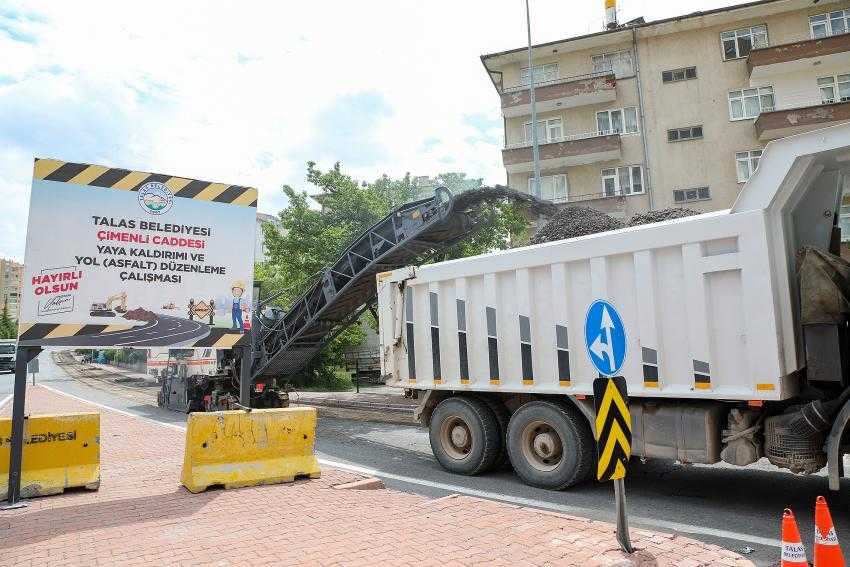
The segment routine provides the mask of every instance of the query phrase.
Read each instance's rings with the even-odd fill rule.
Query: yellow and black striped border
[[[176,197],[247,206],[257,208],[257,192],[255,188],[202,181],[163,174],[156,174],[90,164],[66,162],[53,159],[35,158],[33,179],[63,182],[95,187],[108,188],[129,191],[138,191],[140,187],[149,182],[160,182],[169,188]]]
[[[124,324],[103,325],[95,324],[73,324],[33,323],[21,322],[18,329],[18,341],[24,346],[50,346],[50,339],[66,339],[70,337],[89,337],[124,331],[132,329],[138,325]],[[235,346],[243,346],[248,344],[248,335],[222,328],[211,328],[209,336],[198,339],[195,343],[181,346],[181,348],[201,347],[216,348],[231,348]],[[75,346],[88,347],[109,347],[109,344],[101,345],[89,345],[84,344]],[[63,341],[62,346],[66,346]]]

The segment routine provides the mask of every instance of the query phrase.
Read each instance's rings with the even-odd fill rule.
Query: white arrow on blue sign
[[[591,362],[601,375],[612,376],[617,374],[622,367],[626,354],[626,332],[622,319],[616,309],[609,302],[602,300],[596,300],[590,306],[587,312],[585,324],[585,341],[587,352]]]

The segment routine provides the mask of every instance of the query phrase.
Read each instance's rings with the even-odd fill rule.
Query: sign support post
[[[585,323],[585,343],[589,360],[600,374],[593,384],[594,405],[596,414],[594,426],[597,445],[597,480],[601,482],[613,480],[617,520],[616,537],[620,548],[629,555],[635,551],[630,543],[624,481],[631,453],[631,420],[628,404],[627,384],[625,378],[616,374],[622,369],[627,353],[627,341],[624,323],[615,307],[607,301],[597,300],[592,303],[587,313]]]
[[[25,412],[27,364],[41,352],[41,347],[22,347],[18,346],[16,354],[15,377],[13,400],[10,463],[9,467],[7,504],[1,507],[0,509],[13,509],[23,507],[27,505],[20,500],[20,485],[21,477]]]
[[[630,539],[626,506],[626,501],[624,480],[622,478],[614,480],[614,487],[617,521],[616,534],[619,545],[624,552],[629,554],[634,552]]]

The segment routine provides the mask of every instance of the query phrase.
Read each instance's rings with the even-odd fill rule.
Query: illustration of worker
[[[194,299],[190,298],[188,306],[188,316],[190,321],[192,321],[194,316]]]
[[[209,316],[209,326],[213,326],[214,322],[215,308],[215,303],[213,299],[210,299],[209,304],[210,309]]]
[[[238,330],[241,332],[243,329],[243,322],[242,313],[243,309],[242,302],[242,296],[245,290],[245,283],[240,280],[235,280],[231,286],[231,291],[233,296],[232,301],[232,330]]]

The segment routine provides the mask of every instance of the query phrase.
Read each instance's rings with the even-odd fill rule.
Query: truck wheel
[[[558,490],[566,488],[588,479],[592,472],[595,452],[593,435],[585,419],[575,407],[539,400],[526,403],[513,414],[508,427],[507,442],[508,451],[513,468],[525,483],[535,487]]]
[[[499,435],[501,446],[499,453],[493,468],[497,470],[509,468],[510,464],[507,448],[507,436],[508,426],[510,419],[510,414],[507,408],[501,400],[488,396],[480,397],[493,412],[499,426]]]
[[[433,453],[443,468],[451,472],[466,475],[475,475],[492,469],[498,459],[502,444],[498,422],[492,410],[480,399],[469,397],[452,397],[441,401],[432,414],[429,435]]]

